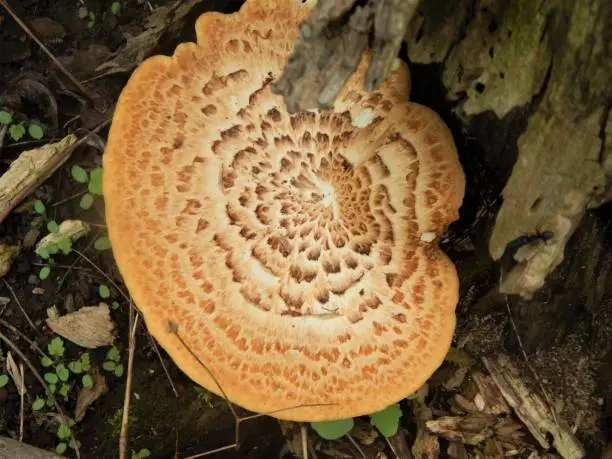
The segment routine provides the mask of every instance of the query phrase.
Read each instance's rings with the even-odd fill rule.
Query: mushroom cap
[[[205,13],[196,21],[197,43],[179,44],[173,56],[152,56],[136,69],[118,100],[103,160],[106,216],[114,256],[126,284],[149,329],[180,368],[199,385],[251,411],[297,421],[331,420],[368,414],[385,408],[416,391],[443,362],[455,330],[459,282],[454,265],[436,244],[436,239],[457,216],[464,194],[464,177],[450,131],[432,110],[408,101],[409,73],[406,65],[398,62],[389,78],[370,94],[361,87],[369,59],[367,54],[338,96],[333,109],[289,114],[281,97],[272,93],[271,84],[281,73],[312,2],[277,0],[248,0],[236,14]]]

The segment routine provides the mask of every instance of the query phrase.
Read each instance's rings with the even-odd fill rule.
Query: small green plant
[[[96,21],[96,16],[94,12],[90,11],[88,11],[86,7],[81,7],[79,10],[79,17],[82,19],[87,20],[87,28],[91,30],[95,25]]]
[[[38,247],[36,250],[36,254],[49,263],[39,270],[39,278],[42,280],[48,278],[51,272],[51,265],[53,262],[53,256],[61,252],[62,254],[67,255],[72,252],[72,239],[68,236],[59,239],[56,243],[48,243]],[[56,234],[60,232],[60,225],[54,219],[47,222],[46,227],[50,234]],[[46,212],[46,205],[40,200],[36,200],[33,205],[33,208],[36,213],[44,216]]]
[[[370,422],[384,437],[390,437],[396,434],[399,427],[399,421],[402,415],[401,407],[397,403],[370,415]],[[329,440],[333,440],[342,437],[351,431],[354,426],[354,421],[351,417],[347,419],[335,420],[330,421],[312,422],[311,425],[316,432],[323,438]]]
[[[102,367],[105,371],[112,372],[118,377],[122,376],[124,372],[124,367],[120,362],[121,358],[119,350],[116,346],[112,346],[107,352],[105,360]]]
[[[110,290],[108,286],[103,284],[99,286],[98,292],[101,298],[105,299],[110,297]]]
[[[381,434],[386,437],[390,437],[396,434],[399,427],[399,421],[402,415],[401,407],[397,403],[371,415],[371,424],[378,429]]]
[[[30,123],[28,127],[28,134],[34,139],[38,140],[42,139],[44,135],[44,131],[40,125],[34,123]]]
[[[0,111],[0,125],[8,125],[12,122],[12,118],[11,114],[5,111]]]
[[[0,126],[8,126],[8,134],[11,139],[16,142],[22,139],[27,132],[31,138],[38,140],[44,137],[44,130],[39,124],[32,122],[27,123],[27,131],[26,129],[25,122],[16,123],[9,112],[5,111],[0,111]]]
[[[39,411],[45,406],[46,402],[45,398],[37,397],[36,398],[32,403],[32,411]]]
[[[312,422],[311,425],[316,432],[323,438],[329,440],[337,439],[347,434],[354,426],[354,421],[352,417],[347,419],[335,420],[328,421]]]
[[[110,240],[108,236],[103,236],[99,238],[94,242],[94,248],[99,251],[103,251],[108,250],[112,247],[111,246]]]
[[[8,131],[10,138],[16,142],[20,140],[25,135],[26,131],[24,126],[20,123],[21,124],[11,124]]]
[[[110,9],[111,13],[116,16],[120,16],[121,12],[121,3],[117,1],[116,1],[112,3]]]
[[[4,388],[9,382],[10,380],[8,375],[6,374],[0,374],[0,388]]]
[[[91,209],[96,197],[103,195],[103,187],[102,183],[103,175],[103,169],[99,167],[92,170],[88,174],[85,169],[80,166],[76,165],[72,167],[71,172],[72,178],[77,182],[83,184],[87,184],[88,192],[83,195],[80,202],[80,207],[86,210]]]
[[[60,441],[56,446],[55,451],[58,454],[63,454],[66,452],[68,445],[67,441],[71,436],[71,432],[70,427],[62,423],[59,427],[56,434]]]
[[[202,402],[208,407],[211,408],[215,408],[213,401],[213,394],[202,387],[200,386],[195,386],[195,390],[197,394],[198,399]]]
[[[137,452],[133,450],[132,449],[131,459],[143,459],[150,456],[151,452],[146,448],[142,448]]]
[[[70,361],[65,360],[65,351],[64,342],[62,338],[58,336],[52,339],[48,344],[47,349],[49,356],[45,356],[41,358],[41,365],[47,370],[42,376],[49,385],[49,391],[53,394],[57,394],[67,400],[71,389],[74,385],[74,379],[71,380],[71,375],[80,375],[81,382],[84,388],[89,388],[93,387],[93,378],[89,372],[91,369],[91,361],[89,353],[85,352],[80,355],[78,359]],[[52,405],[51,396],[46,399],[47,407]],[[41,402],[37,402],[37,408],[42,409],[38,406]]]
[[[40,200],[36,200],[34,203],[33,207],[35,212],[40,215],[43,215],[46,211],[46,207],[44,203]]]

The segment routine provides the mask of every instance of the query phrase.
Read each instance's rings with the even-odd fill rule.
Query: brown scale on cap
[[[198,359],[205,364],[233,402],[257,413],[283,409],[275,417],[309,421],[350,417],[378,411],[417,390],[442,362],[454,333],[459,284],[454,266],[435,244],[436,237],[457,217],[464,191],[464,178],[449,130],[433,111],[408,101],[409,73],[404,63],[372,94],[361,90],[368,56],[345,86],[332,111],[287,114],[282,98],[270,92],[271,83],[279,76],[311,4],[282,0],[248,0],[237,14],[206,13],[196,21],[197,43],[180,44],[172,57],[156,56],[145,61],[134,73],[119,99],[104,157],[107,223],[116,260],[128,287],[149,328],[182,370],[203,386],[220,395],[217,384]]]

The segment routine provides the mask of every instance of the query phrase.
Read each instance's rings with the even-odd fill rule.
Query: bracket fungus
[[[149,329],[181,369],[197,383],[247,409],[288,420],[317,421],[357,416],[380,410],[414,392],[440,367],[455,332],[458,279],[454,265],[436,244],[436,239],[457,216],[464,194],[464,177],[450,131],[432,110],[408,101],[410,82],[407,66],[401,62],[378,89],[368,94],[362,84],[369,58],[367,54],[341,91],[333,109],[289,114],[281,99],[270,87],[282,71],[302,22],[312,7],[313,1],[249,0],[234,14],[205,13],[196,21],[197,43],[181,43],[172,56],[153,56],[137,67],[118,100],[104,157],[104,183],[107,225],[116,261],[128,288]]]

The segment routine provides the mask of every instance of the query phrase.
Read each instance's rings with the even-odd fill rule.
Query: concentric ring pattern
[[[232,401],[257,413],[278,410],[275,417],[298,420],[334,419],[370,413],[388,406],[418,388],[441,363],[454,333],[458,283],[454,266],[436,245],[436,237],[454,220],[463,197],[464,180],[450,132],[437,115],[427,108],[408,102],[409,74],[405,64],[399,64],[390,78],[371,94],[361,89],[367,57],[341,93],[333,110],[287,114],[282,98],[271,93],[271,84],[279,76],[310,4],[275,0],[249,0],[237,14],[205,13],[197,22],[197,44],[181,44],[172,57],[156,56],[145,61],[134,73],[119,99],[104,157],[104,181],[107,219],[114,255],[126,283],[152,334],[191,378],[219,395],[212,373]]]

